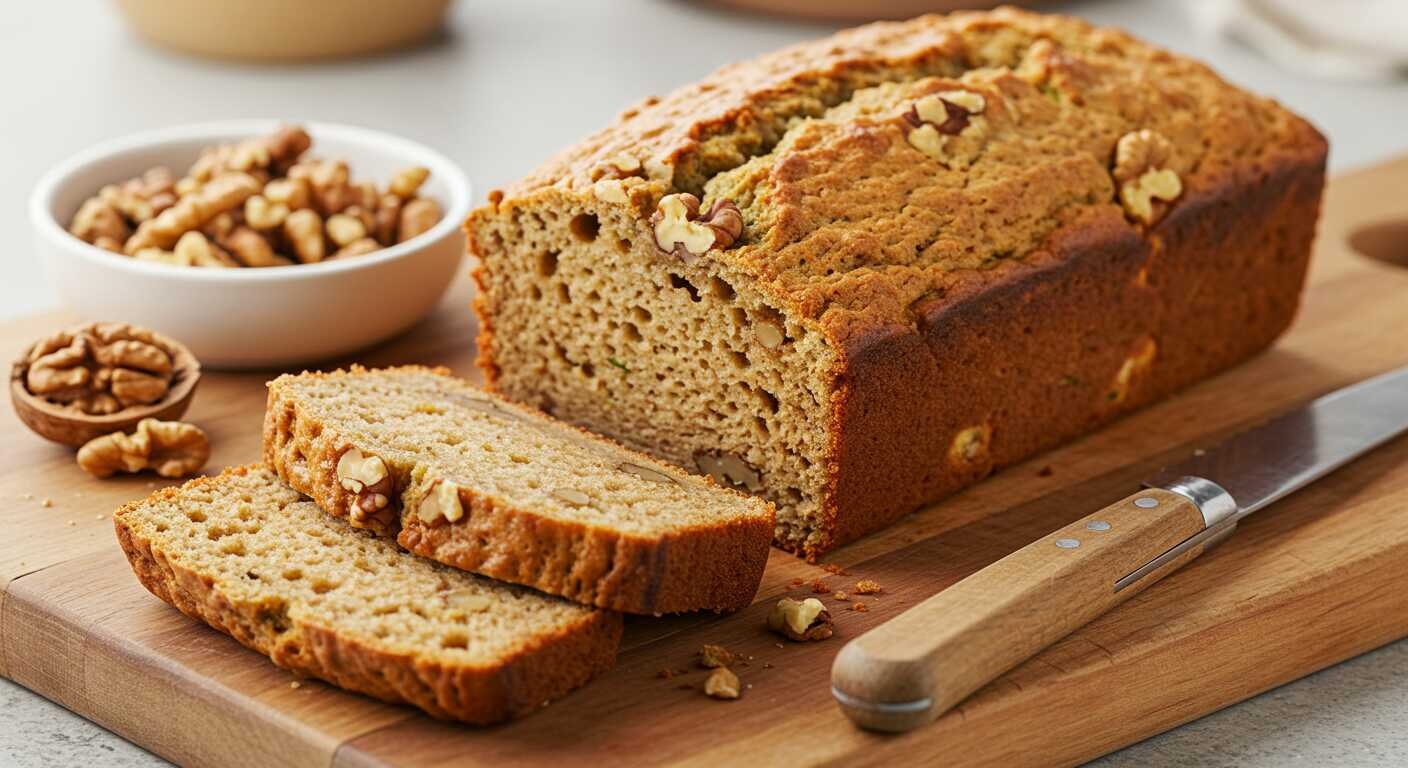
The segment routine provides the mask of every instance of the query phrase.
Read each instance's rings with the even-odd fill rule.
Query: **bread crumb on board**
[[[869,608],[865,603],[857,601],[851,606],[852,610],[859,612],[868,612]]]
[[[726,667],[737,663],[742,660],[741,655],[735,653],[720,645],[714,644],[705,644],[697,654],[700,666],[712,669]]]
[[[854,588],[855,594],[864,595],[871,595],[880,593],[884,590],[879,583],[868,579],[864,579],[857,582]]]

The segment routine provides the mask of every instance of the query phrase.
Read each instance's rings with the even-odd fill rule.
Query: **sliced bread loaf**
[[[526,713],[582,684],[613,665],[622,627],[620,616],[468,574],[406,554],[390,542],[328,517],[263,467],[239,467],[212,478],[200,478],[127,505],[113,515],[118,538],[139,580],[156,596],[271,658],[278,665],[385,701],[410,703],[437,717],[487,723]]]
[[[1230,86],[1206,66],[1083,20],[1005,9],[872,24],[723,67],[701,81],[626,108],[612,124],[553,156],[524,179],[489,196],[466,222],[477,269],[478,347],[488,389],[759,494],[776,503],[778,545],[814,557],[891,523],[901,516],[1249,357],[1271,343],[1294,318],[1315,232],[1328,145],[1312,126],[1273,102]]]
[[[451,565],[600,607],[636,613],[737,609],[748,604],[757,588],[768,554],[773,525],[773,505],[696,477],[531,410],[516,406],[437,369],[408,367],[283,376],[272,382],[264,430],[264,458],[290,486],[312,497],[327,512],[397,539],[408,550]]]

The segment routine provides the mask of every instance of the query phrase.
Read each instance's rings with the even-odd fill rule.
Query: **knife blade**
[[[1187,563],[1234,532],[1238,522],[1408,430],[1408,366],[1340,389],[1239,433],[1151,476],[1139,492],[1046,536],[992,564],[846,644],[832,666],[832,693],[844,713],[863,728],[900,732],[928,723],[988,682]]]

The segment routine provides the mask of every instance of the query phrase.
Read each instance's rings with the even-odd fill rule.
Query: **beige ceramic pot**
[[[884,19],[905,19],[929,13],[938,13],[964,9],[982,9],[991,8],[1010,0],[711,0],[717,4],[750,11],[828,21],[857,22]]]
[[[250,60],[304,60],[365,54],[409,45],[425,39],[441,26],[451,0],[116,0],[116,6],[139,35],[161,46],[198,56]]]

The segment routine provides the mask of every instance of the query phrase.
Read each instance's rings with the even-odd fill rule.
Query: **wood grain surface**
[[[930,761],[953,765],[1071,764],[1113,750],[1408,634],[1408,513],[1408,440],[1400,439],[1243,523],[1229,541],[1004,675],[931,725],[903,735],[886,736],[855,730],[837,709],[828,692],[830,664],[841,644],[999,558],[1134,491],[1142,474],[1234,430],[1342,385],[1408,362],[1408,268],[1355,253],[1347,244],[1357,232],[1408,220],[1400,191],[1408,186],[1408,158],[1333,181],[1302,316],[1281,343],[1255,360],[1061,449],[1036,458],[827,557],[848,572],[840,576],[774,551],[754,606],[737,613],[629,620],[617,669],[578,692],[521,721],[489,730],[435,722],[410,709],[388,706],[311,681],[296,681],[262,657],[165,606],[138,586],[117,548],[109,515],[118,505],[157,486],[148,476],[97,481],[78,470],[71,451],[28,434],[12,413],[0,418],[0,483],[5,535],[0,540],[0,673],[175,761],[192,765],[491,765],[581,762],[636,764],[871,764]],[[256,459],[267,374],[230,375],[207,372],[187,418],[207,429],[215,448],[209,469]],[[437,363],[471,376],[473,325],[462,280],[435,316],[403,338],[358,357],[364,364]],[[849,593],[862,577],[882,584],[882,594],[825,600],[836,617],[836,638],[813,644],[781,644],[762,628],[767,605],[783,595],[807,596],[813,580]],[[703,643],[721,643],[752,658],[737,670],[746,688],[741,699],[722,703],[702,696],[694,655]],[[55,313],[0,325],[0,349],[17,350],[72,319]]]

